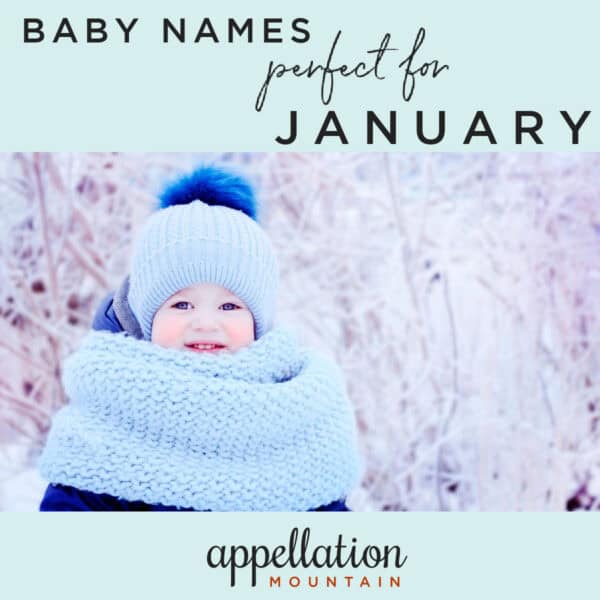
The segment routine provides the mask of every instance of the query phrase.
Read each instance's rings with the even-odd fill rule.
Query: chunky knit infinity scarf
[[[354,420],[337,366],[299,347],[290,334],[275,329],[239,352],[207,355],[165,348],[121,334],[93,332],[85,339],[81,348],[65,362],[63,381],[70,403],[56,414],[39,469],[49,481],[135,501],[215,511],[302,511],[319,507],[346,496],[356,481],[358,466]]]

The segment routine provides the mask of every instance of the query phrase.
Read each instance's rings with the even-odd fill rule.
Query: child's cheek
[[[239,317],[236,321],[229,324],[229,329],[228,333],[232,349],[238,349],[250,345],[254,340],[254,322],[252,316],[249,314],[240,313]]]
[[[181,319],[178,319],[176,315],[168,313],[158,313],[155,318],[153,324],[151,337],[153,342],[164,347],[169,347],[174,348],[181,347],[183,343],[183,327],[181,323]]]

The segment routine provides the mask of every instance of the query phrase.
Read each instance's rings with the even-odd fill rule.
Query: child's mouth
[[[200,343],[196,344],[186,344],[185,346],[186,348],[195,352],[216,352],[225,349],[225,346],[221,344],[205,343]]]

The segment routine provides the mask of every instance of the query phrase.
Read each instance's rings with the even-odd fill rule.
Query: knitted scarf
[[[98,493],[107,493],[127,500],[215,511],[305,511],[345,497],[357,480],[358,466],[354,419],[337,366],[298,346],[291,334],[275,329],[247,347],[233,353],[203,354],[165,348],[121,334],[91,332],[78,351],[65,361],[63,381],[70,402],[56,414],[39,469],[47,480]]]

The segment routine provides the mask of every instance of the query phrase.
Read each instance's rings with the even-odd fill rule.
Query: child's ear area
[[[155,341],[156,328],[157,324],[157,319],[160,320],[160,316],[161,310],[166,305],[162,304],[153,316],[152,320],[151,325],[149,340],[151,341]]]

